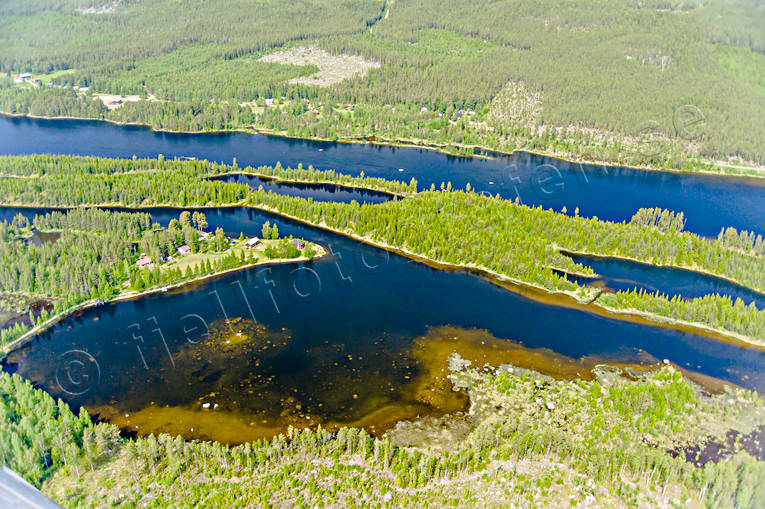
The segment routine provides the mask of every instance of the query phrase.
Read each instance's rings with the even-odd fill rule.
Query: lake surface
[[[210,178],[214,180],[219,180],[247,185],[257,191],[261,186],[265,192],[269,192],[317,201],[330,201],[348,203],[355,201],[361,204],[377,204],[392,200],[395,195],[369,190],[352,188],[331,184],[309,183],[294,183],[280,182],[251,175],[236,174]]]
[[[714,294],[730,297],[734,301],[739,298],[747,305],[754,302],[757,309],[765,309],[765,295],[721,278],[679,268],[659,267],[627,260],[605,257],[572,255],[565,253],[575,261],[592,268],[599,277],[595,278],[578,277],[569,275],[569,279],[575,280],[581,284],[594,284],[616,290],[630,291],[634,289],[642,289],[652,293],[659,292],[670,297],[678,296],[689,299]]]
[[[374,432],[390,428],[397,420],[464,410],[466,397],[453,393],[445,377],[446,357],[455,350],[481,364],[507,362],[534,367],[544,372],[578,376],[599,362],[651,365],[666,359],[686,369],[762,391],[765,387],[765,352],[741,347],[687,331],[623,321],[533,299],[462,271],[443,271],[343,237],[254,210],[235,208],[205,211],[211,229],[221,226],[228,234],[258,234],[266,220],[278,225],[280,234],[304,238],[330,248],[331,256],[313,262],[268,266],[241,271],[171,291],[89,310],[63,321],[8,356],[4,369],[18,372],[52,394],[137,433],[166,432],[236,443],[282,432],[289,425],[364,426]],[[180,209],[153,209],[154,220],[164,225],[179,215]]]
[[[161,153],[166,157],[192,157],[230,163],[235,156],[239,165],[272,165],[280,161],[284,166],[311,165],[318,169],[333,169],[357,176],[362,170],[368,176],[408,181],[414,176],[421,189],[446,182],[463,189],[468,182],[475,190],[512,199],[519,198],[523,203],[561,210],[565,206],[571,215],[577,206],[581,215],[616,221],[628,220],[641,207],[659,207],[684,212],[687,219],[686,229],[707,236],[716,236],[722,227],[732,226],[765,234],[765,179],[730,178],[645,171],[578,164],[522,153],[490,159],[455,157],[424,149],[311,141],[242,133],[184,134],[154,132],[144,127],[115,125],[96,121],[50,120],[0,117],[0,154],[58,153],[110,157],[154,157]]]

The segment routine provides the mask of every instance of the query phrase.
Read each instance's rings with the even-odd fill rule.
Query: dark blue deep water
[[[689,299],[710,295],[728,296],[735,302],[738,298],[748,305],[752,303],[760,310],[765,309],[765,295],[721,278],[679,268],[659,267],[627,260],[604,257],[568,255],[575,261],[592,268],[599,277],[595,279],[567,276],[583,284],[599,283],[608,288],[619,291],[644,290],[651,293],[659,292],[670,297],[678,296]]]
[[[581,215],[616,221],[628,220],[639,207],[658,207],[684,212],[687,218],[686,229],[707,236],[716,236],[722,227],[730,226],[765,234],[765,179],[729,178],[646,171],[578,164],[522,153],[490,159],[455,157],[424,149],[309,141],[245,133],[185,134],[155,132],[143,127],[115,125],[96,121],[46,120],[0,117],[0,154],[58,153],[112,157],[154,157],[161,153],[166,157],[192,157],[230,163],[235,157],[239,165],[272,165],[280,161],[284,166],[311,165],[319,169],[332,169],[354,175],[363,171],[368,176],[408,181],[414,176],[421,189],[447,182],[462,189],[468,183],[479,192],[485,192],[560,211],[565,206],[570,214],[578,207]]]
[[[205,211],[211,229],[220,226],[229,234],[257,234],[266,220],[277,224],[281,234],[304,238],[325,245],[332,254],[323,259],[303,263],[268,266],[241,271],[177,290],[95,308],[65,320],[10,354],[4,368],[17,372],[74,405],[126,415],[147,408],[196,408],[209,397],[224,409],[272,423],[283,417],[285,406],[294,405],[323,422],[354,423],[386,404],[401,403],[402,419],[429,413],[426,405],[410,405],[405,387],[418,373],[418,364],[408,353],[415,339],[440,326],[485,330],[486,336],[513,340],[531,348],[544,348],[574,359],[593,358],[603,362],[650,363],[666,359],[688,369],[758,390],[765,390],[765,352],[744,348],[691,332],[624,321],[531,298],[507,290],[471,273],[439,270],[358,242],[258,211],[238,208]],[[209,334],[222,336],[244,330],[248,335],[256,325],[263,328],[259,337],[223,356],[221,345],[206,349],[201,346]],[[180,213],[179,209],[151,209],[155,221],[165,225]]]
[[[599,362],[650,364],[666,359],[688,370],[765,391],[765,352],[742,347],[689,331],[618,320],[550,299],[508,290],[471,273],[441,270],[326,232],[251,209],[204,210],[211,230],[220,226],[229,234],[258,235],[266,219],[278,225],[280,234],[308,239],[329,248],[330,256],[310,262],[251,268],[167,292],[87,310],[58,324],[7,356],[3,369],[18,372],[58,397],[92,411],[138,433],[164,431],[237,443],[283,430],[285,425],[389,425],[396,420],[438,414],[443,407],[422,397],[415,380],[424,368],[414,346],[433,331],[456,341],[478,328],[484,340],[518,344],[568,358],[584,367]],[[307,141],[248,134],[172,134],[89,121],[49,121],[0,117],[0,154],[62,153],[114,157],[194,157],[243,165],[306,165],[348,173],[406,180],[417,178],[421,189],[446,182],[537,205],[617,221],[628,220],[639,207],[660,207],[685,212],[688,230],[714,237],[724,225],[765,233],[765,182],[756,179],[724,178],[579,165],[522,153],[494,159],[452,157],[428,150]],[[642,287],[687,297],[716,292],[761,302],[762,297],[718,280],[684,272],[599,260],[588,260],[610,288]],[[325,186],[286,185],[249,178],[249,183],[279,192],[313,199],[378,203],[390,198],[376,193]],[[177,209],[151,209],[154,220],[164,225],[181,212]],[[19,211],[30,217],[47,210],[0,208],[0,219],[9,220]],[[170,418],[161,409],[173,409]]]
[[[332,184],[280,182],[251,175],[239,174],[221,176],[214,179],[248,185],[253,189],[257,190],[262,187],[264,191],[317,201],[329,201],[347,203],[355,201],[361,204],[373,204],[382,203],[393,199],[395,195],[368,190],[341,186]]]

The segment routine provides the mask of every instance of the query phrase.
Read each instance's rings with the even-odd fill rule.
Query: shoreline
[[[327,256],[327,251],[324,247],[317,244],[321,251],[311,258],[304,257],[271,259],[260,261],[205,274],[201,274],[193,278],[173,282],[143,290],[135,290],[124,293],[120,293],[107,300],[103,299],[103,305],[137,299],[149,295],[183,287],[191,284],[262,265],[275,265],[304,262],[322,258]],[[43,323],[35,326],[17,338],[0,349],[0,362],[14,350],[22,346],[37,335],[76,312],[97,306],[97,299],[90,299],[77,304],[51,317]]]
[[[463,145],[457,144],[447,145],[425,142],[421,144],[408,139],[394,140],[379,138],[373,140],[354,138],[339,138],[335,140],[318,137],[310,137],[290,136],[283,132],[265,128],[260,128],[254,125],[237,128],[193,131],[156,128],[149,124],[138,122],[126,122],[105,118],[66,116],[48,116],[0,111],[0,115],[11,118],[26,118],[46,120],[69,120],[103,122],[121,126],[133,126],[146,128],[154,132],[192,135],[236,133],[269,136],[298,140],[334,143],[372,145],[402,148],[415,148],[434,151],[451,157],[481,158],[490,160],[497,159],[497,156],[511,157],[519,152],[553,159],[563,162],[574,164],[627,169],[637,171],[661,172],[685,175],[701,175],[732,178],[751,178],[765,180],[765,171],[754,167],[747,169],[732,167],[735,171],[731,173],[706,170],[684,170],[672,168],[660,168],[651,166],[622,164],[604,161],[595,161],[572,157],[568,155],[520,148],[508,152],[477,145]],[[482,154],[463,154],[451,152],[444,148],[449,146],[464,147],[497,155],[493,156]]]
[[[166,208],[177,210],[211,209],[222,208],[235,208],[239,207],[256,209],[282,216],[309,226],[328,230],[382,249],[398,251],[403,255],[411,258],[416,257],[423,258],[438,264],[453,265],[460,268],[471,269],[470,265],[455,265],[448,262],[430,259],[409,251],[401,250],[394,246],[373,243],[365,238],[320,224],[311,223],[295,216],[284,213],[279,210],[243,202],[215,205],[190,205],[184,206],[168,204],[158,204],[135,206],[108,203],[67,206],[53,206],[22,204],[0,204],[0,208],[38,209],[49,210],[69,210],[81,208],[98,208],[137,211]],[[569,253],[576,256],[623,260],[651,267],[683,270],[701,275],[717,278],[751,291],[765,295],[765,291],[747,286],[731,277],[714,273],[702,268],[698,268],[654,263],[623,255],[607,255],[596,253],[566,249],[556,245],[551,245],[562,254]],[[475,268],[489,272],[493,272],[499,277],[503,277],[515,281],[519,284],[532,286],[549,291],[543,287],[512,278],[508,276],[475,265]],[[595,274],[591,275],[582,273],[573,272],[555,267],[549,267],[550,269],[585,278],[598,279],[601,275]]]
[[[278,177],[255,172],[237,171],[216,174],[206,178],[211,179],[235,175],[240,175],[251,176],[265,180],[268,180],[276,184],[326,185],[332,185],[349,189],[374,192],[386,195],[391,197],[391,199],[398,198],[404,199],[411,195],[365,186],[357,186],[352,184],[327,181],[319,181],[297,180],[282,179]]]
[[[272,213],[315,228],[320,228],[405,257],[441,270],[466,271],[474,273],[502,287],[533,299],[529,294],[533,292],[553,297],[564,297],[571,300],[574,308],[619,320],[634,321],[655,326],[670,326],[674,328],[689,329],[696,332],[700,330],[708,336],[710,332],[714,334],[716,339],[744,347],[765,351],[765,343],[729,330],[717,329],[706,325],[676,319],[638,310],[624,311],[597,304],[598,291],[594,299],[589,295],[581,298],[572,291],[566,290],[551,290],[535,284],[517,279],[481,266],[469,264],[457,264],[428,258],[413,252],[328,226],[324,224],[315,224],[274,209],[249,204],[245,207]],[[600,313],[592,307],[594,303],[605,313]],[[641,320],[631,320],[625,316],[638,318]],[[551,305],[566,305],[559,302]]]
[[[662,324],[679,325],[690,328],[696,329],[700,329],[727,337],[731,339],[733,343],[744,343],[746,348],[753,348],[765,353],[765,342],[756,342],[746,336],[739,333],[718,328],[698,322],[692,322],[675,318],[666,317],[649,311],[644,311],[634,308],[628,308],[622,309],[610,307],[599,302],[597,297],[591,304],[599,307],[609,312],[622,315],[643,317],[652,322],[658,322]]]
[[[586,258],[607,259],[627,261],[645,266],[652,267],[681,270],[706,276],[717,278],[745,289],[765,296],[765,291],[758,288],[750,287],[731,277],[726,276],[713,273],[705,269],[700,267],[680,266],[649,262],[632,257],[621,255],[606,255],[583,251],[579,251],[561,248],[559,246],[555,246],[560,254],[567,256],[568,253],[574,256],[578,256]],[[584,275],[583,277],[592,277]]]
[[[290,136],[285,132],[251,126],[252,131],[259,134],[297,140],[316,141],[330,143],[361,144],[403,148],[415,148],[429,150],[453,157],[459,157],[495,160],[499,157],[511,157],[517,154],[528,154],[557,160],[565,163],[613,168],[619,168],[640,171],[663,172],[677,174],[743,178],[765,179],[765,169],[733,167],[736,171],[732,173],[706,170],[684,170],[672,168],[662,168],[643,165],[634,165],[577,158],[564,154],[521,148],[514,149],[509,152],[478,145],[448,144],[438,144],[431,142],[416,143],[417,140],[377,138],[370,140],[359,137],[338,139],[334,140],[318,137],[310,137]],[[485,152],[485,154],[464,154],[452,152],[444,149],[449,146],[462,147]],[[192,131],[187,134],[203,133],[208,131]]]
[[[765,351],[765,342],[754,338],[749,338],[733,331],[712,328],[703,324],[698,324],[638,310],[617,310],[596,303],[598,295],[593,300],[591,292],[581,298],[569,290],[551,290],[533,283],[523,281],[478,265],[468,264],[457,264],[429,258],[407,250],[334,228],[322,223],[314,223],[266,206],[241,202],[232,204],[183,207],[175,205],[151,205],[135,207],[120,205],[80,205],[67,208],[81,208],[98,207],[137,211],[155,208],[170,208],[179,210],[226,208],[247,208],[261,211],[283,217],[307,226],[332,232],[350,239],[411,259],[440,270],[467,271],[485,278],[492,283],[529,298],[549,304],[570,307],[618,320],[630,321],[654,326],[674,328],[702,334],[715,339],[745,347]],[[560,297],[556,302],[545,301],[538,294],[552,298]],[[26,204],[24,208],[44,208]],[[0,206],[17,207],[14,205],[0,205]],[[564,297],[568,302],[561,301]]]

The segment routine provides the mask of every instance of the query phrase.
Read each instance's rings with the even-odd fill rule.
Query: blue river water
[[[364,172],[368,176],[408,181],[415,177],[420,189],[449,182],[455,187],[464,188],[469,182],[475,190],[561,211],[564,206],[571,215],[577,207],[581,215],[616,221],[628,220],[640,207],[658,207],[684,212],[687,219],[686,229],[707,236],[716,236],[721,228],[729,226],[765,234],[765,179],[721,177],[646,171],[572,163],[523,153],[489,159],[450,156],[424,149],[312,141],[243,133],[184,134],[156,132],[144,127],[115,125],[96,121],[52,120],[0,117],[0,154],[56,153],[113,157],[192,157],[230,163],[235,157],[239,165],[272,165],[280,161],[284,166],[311,165],[319,169],[332,169],[354,175]]]

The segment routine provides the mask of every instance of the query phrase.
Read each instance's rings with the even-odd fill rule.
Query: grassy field
[[[186,255],[174,255],[173,260],[162,264],[160,269],[178,269],[185,271],[189,268],[201,266],[205,262],[214,266],[226,258],[232,255],[239,259],[244,255],[249,264],[274,258],[265,253],[269,247],[275,250],[280,249],[284,244],[285,239],[262,239],[258,245],[252,248],[246,248],[241,241],[220,252],[210,251],[193,253]],[[315,244],[306,241],[306,248],[310,247],[314,253],[318,253],[322,252],[322,248]]]

